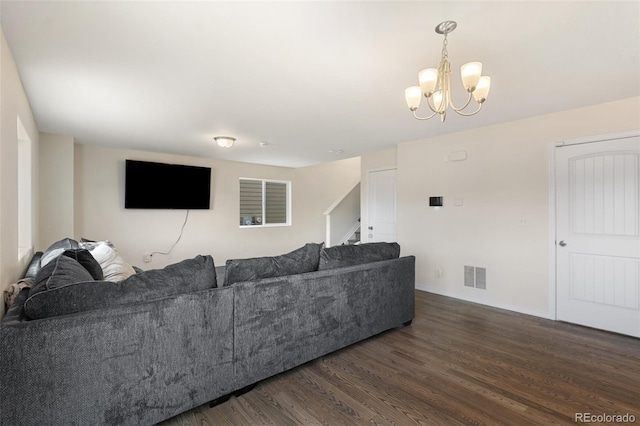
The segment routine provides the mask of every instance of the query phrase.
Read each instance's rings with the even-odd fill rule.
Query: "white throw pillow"
[[[103,271],[104,280],[116,282],[121,281],[136,273],[131,265],[124,261],[124,260],[117,252],[110,242],[106,241],[101,241],[99,242],[87,244],[87,247],[82,247],[88,249],[92,255],[100,265]],[[83,243],[80,243],[81,247]]]
[[[45,252],[41,258],[40,263],[40,267],[42,267],[49,263],[52,260],[56,258],[62,254],[66,249],[64,248],[59,248],[46,252]]]

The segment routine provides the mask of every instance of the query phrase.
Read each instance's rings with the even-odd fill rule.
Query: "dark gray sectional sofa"
[[[122,290],[124,285],[96,280],[93,286],[107,285],[106,296],[113,299],[119,290],[145,294],[143,298],[128,295],[120,303],[106,302],[104,308],[95,304],[95,288],[88,283],[61,285],[68,294],[72,285],[83,290],[73,296],[75,305],[61,310],[28,303],[37,319],[30,319],[25,310],[25,301],[38,293],[34,288],[22,290],[0,325],[0,425],[151,425],[207,402],[218,399],[267,378],[376,334],[411,322],[414,316],[414,256],[399,257],[399,247],[393,242],[327,248],[311,244],[286,255],[266,258],[231,260],[216,272],[211,256],[201,256],[181,262],[174,269],[170,284],[185,291],[159,290],[160,297],[152,297],[162,279],[162,272],[141,271],[128,289]],[[50,286],[44,289],[50,301],[65,304],[48,277]],[[176,269],[185,269],[185,281],[176,278]],[[44,283],[42,268],[35,275]],[[35,307],[45,309],[45,313],[34,311]]]

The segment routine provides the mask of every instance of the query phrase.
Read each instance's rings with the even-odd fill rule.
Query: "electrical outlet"
[[[143,262],[148,263],[150,263],[152,259],[152,255],[150,253],[147,253],[143,254]]]
[[[435,271],[435,277],[437,278],[441,278],[443,275],[443,268],[440,266],[436,266]]]

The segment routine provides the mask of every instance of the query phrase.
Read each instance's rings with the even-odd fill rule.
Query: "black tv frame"
[[[211,193],[211,168],[207,167],[153,162],[127,159],[125,163],[125,186],[124,205],[125,209],[210,209]]]

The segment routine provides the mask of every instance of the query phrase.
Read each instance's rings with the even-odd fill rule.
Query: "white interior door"
[[[373,171],[368,173],[368,229],[364,230],[368,242],[395,242],[397,238],[396,211],[396,168],[391,170]]]
[[[556,179],[556,231],[557,319],[597,328],[640,337],[640,211],[639,207],[640,191],[640,137],[636,136],[613,140],[557,147],[555,151]]]

